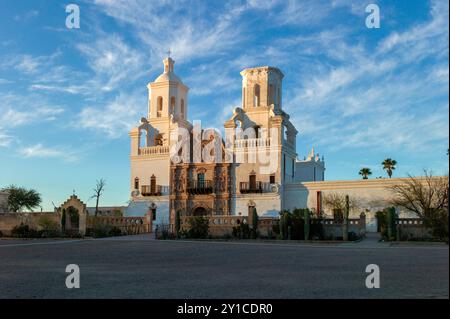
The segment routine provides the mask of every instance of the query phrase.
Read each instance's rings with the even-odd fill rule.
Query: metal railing
[[[210,180],[203,180],[199,181],[189,181],[187,190],[189,194],[209,194],[213,193],[213,182]]]
[[[161,196],[163,187],[160,185],[156,185],[153,187],[150,185],[142,185],[141,188],[141,195],[144,196]]]

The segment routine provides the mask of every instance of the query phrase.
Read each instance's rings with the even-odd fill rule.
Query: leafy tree
[[[8,201],[7,206],[8,204],[8,210],[12,212],[21,212],[24,208],[31,211],[40,205],[42,201],[41,196],[36,190],[31,189],[27,189],[23,187],[18,187],[14,185],[9,186],[1,190],[9,193]]]
[[[102,178],[99,180],[97,180],[96,185],[96,186],[94,189],[94,194],[90,197],[96,199],[95,213],[95,217],[97,217],[98,213],[98,211],[99,201],[102,194],[103,194],[106,183],[106,181]]]
[[[394,195],[391,201],[392,205],[404,208],[417,214],[424,222],[424,224],[432,229],[434,235],[438,238],[448,240],[448,209],[449,181],[448,176],[440,177],[433,176],[432,172],[425,170],[425,177],[414,177],[410,175],[408,179],[402,183],[391,187],[391,189]]]
[[[387,173],[390,179],[392,177],[393,171],[394,170],[396,169],[397,161],[390,158],[386,158],[381,164],[383,165],[383,169],[386,170]]]
[[[363,179],[368,179],[368,176],[371,175],[372,175],[372,173],[370,169],[371,168],[363,168],[359,171],[359,175],[361,175]]]

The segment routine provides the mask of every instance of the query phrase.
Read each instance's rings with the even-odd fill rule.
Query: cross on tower
[[[170,56],[172,52],[169,47],[169,50],[166,52],[169,58],[170,58]]]

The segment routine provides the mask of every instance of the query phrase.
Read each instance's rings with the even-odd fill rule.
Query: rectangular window
[[[275,182],[275,175],[270,175],[270,182],[269,180],[270,184],[274,184]]]

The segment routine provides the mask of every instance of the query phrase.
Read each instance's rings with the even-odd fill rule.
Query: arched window
[[[260,106],[260,86],[257,84],[255,84],[254,89],[254,107],[256,107]]]
[[[181,99],[181,109],[180,114],[181,112],[181,117],[184,118],[185,116],[185,108],[184,99]]]
[[[137,176],[134,181],[134,189],[137,190],[139,189],[139,179]]]
[[[161,117],[163,109],[163,99],[160,95],[157,99],[157,117]]]
[[[171,97],[170,109],[170,113],[173,114],[175,113],[175,108],[176,102],[175,97]]]

